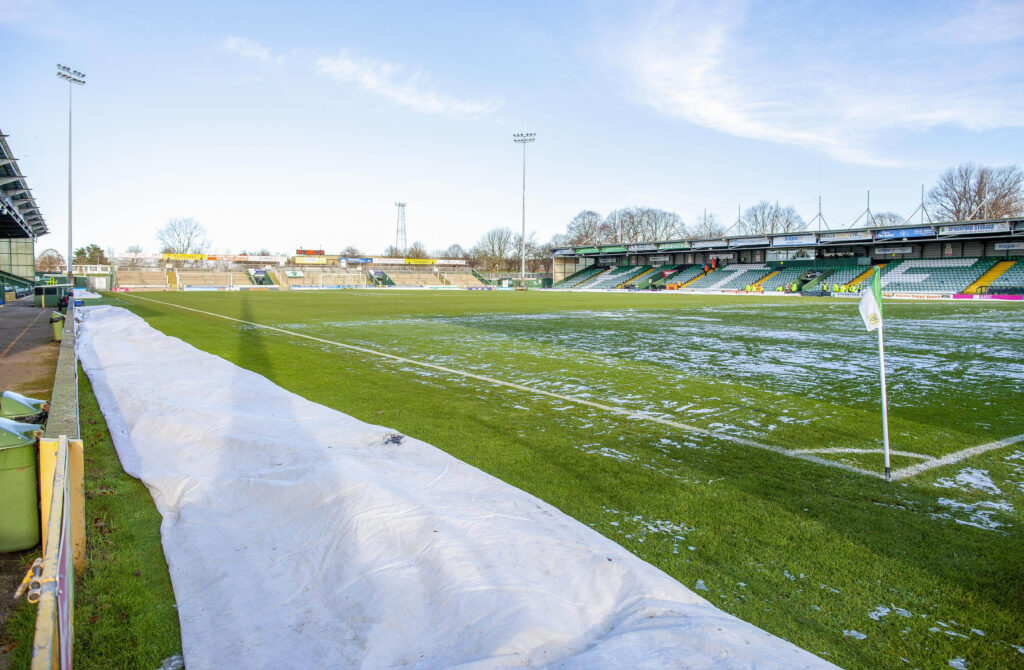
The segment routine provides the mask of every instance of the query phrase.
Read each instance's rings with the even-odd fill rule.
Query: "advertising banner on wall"
[[[883,255],[894,255],[909,254],[913,252],[913,248],[909,246],[902,246],[898,247],[879,247],[875,248],[875,253]]]
[[[659,244],[658,247],[659,250],[685,250],[691,248],[689,243],[684,241],[679,241],[677,242],[668,242]]]
[[[788,246],[811,245],[815,244],[815,235],[812,233],[806,233],[802,234],[772,236],[772,246]]]
[[[197,261],[207,259],[207,255],[203,254],[188,254],[164,253],[160,255],[163,260]]]
[[[692,243],[691,246],[693,249],[716,248],[726,247],[728,243],[724,240],[700,240]]]
[[[846,231],[842,232],[836,232],[818,233],[818,242],[827,244],[849,242],[856,241],[871,240],[872,236],[870,231]]]
[[[995,249],[1001,251],[1013,250],[1017,250],[1024,249],[1024,242],[1001,242],[995,244]]]
[[[658,244],[643,243],[645,244],[630,244],[626,246],[627,250],[631,253],[637,253],[654,251],[658,250]]]
[[[879,230],[875,231],[875,240],[882,240],[905,239],[925,237],[933,237],[935,233],[933,229],[929,226],[924,227],[900,228]]]
[[[556,249],[553,253],[554,256],[571,256],[575,255],[575,251],[570,248],[568,249]]]
[[[414,259],[408,258],[404,260],[406,265],[434,265],[438,262],[434,259]]]
[[[770,244],[770,241],[768,237],[753,237],[749,238],[738,238],[729,240],[729,246],[732,247],[759,246],[766,246]]]
[[[465,266],[468,262],[464,259],[437,259],[436,262],[438,265],[461,266]]]
[[[293,259],[294,264],[303,264],[326,265],[327,259],[322,256],[298,256]]]
[[[961,224],[940,226],[938,230],[938,235],[978,234],[976,233],[992,233],[1009,232],[1010,228],[1009,222],[997,222],[995,223]]]

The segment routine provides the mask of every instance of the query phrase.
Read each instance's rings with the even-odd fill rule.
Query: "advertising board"
[[[875,231],[875,240],[887,240],[906,239],[926,237],[933,237],[935,233],[932,227],[928,226],[922,227],[885,229]]]

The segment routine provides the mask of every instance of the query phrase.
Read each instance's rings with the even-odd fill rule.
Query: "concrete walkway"
[[[34,307],[32,296],[4,304],[0,309],[0,390],[10,390],[35,398],[50,400],[60,344],[54,341],[48,318],[53,309]],[[5,623],[15,602],[12,598],[15,590],[37,551],[30,550],[25,552],[0,553],[0,670],[9,667],[8,655],[5,651]]]

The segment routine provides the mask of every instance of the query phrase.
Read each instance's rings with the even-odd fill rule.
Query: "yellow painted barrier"
[[[33,643],[32,670],[69,670],[72,666],[74,570],[84,568],[85,532],[83,478],[83,446],[81,440],[69,440],[63,434],[56,440],[43,438],[40,442],[40,483],[43,529],[41,571],[36,563],[27,578],[29,585],[29,600],[38,602],[35,634]]]

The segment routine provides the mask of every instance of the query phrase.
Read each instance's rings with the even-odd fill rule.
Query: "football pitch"
[[[719,607],[844,667],[1005,667],[1024,664],[1024,513],[1024,311],[1014,305],[887,301],[884,306],[894,481],[883,481],[877,338],[864,329],[855,301],[654,294],[355,291],[307,293],[156,293],[110,297],[105,302],[130,308],[161,331],[264,375],[288,390],[358,418],[412,435],[555,505],[665,571]]]

